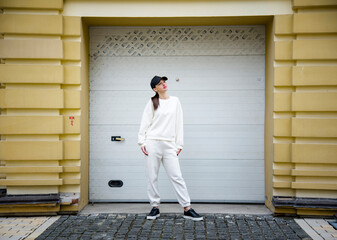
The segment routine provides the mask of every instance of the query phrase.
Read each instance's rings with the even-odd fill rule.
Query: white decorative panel
[[[144,27],[134,28],[120,27],[98,28],[92,29],[92,36],[90,56],[96,59],[103,56],[113,57],[116,56],[160,56],[211,55],[260,55],[265,53],[265,35],[263,26],[258,28],[251,26],[216,26],[194,27],[178,26],[180,27]]]

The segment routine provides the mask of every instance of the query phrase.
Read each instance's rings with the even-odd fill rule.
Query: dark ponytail
[[[153,104],[154,110],[156,110],[158,108],[159,104],[159,95],[157,91],[156,94],[152,97],[151,97]]]

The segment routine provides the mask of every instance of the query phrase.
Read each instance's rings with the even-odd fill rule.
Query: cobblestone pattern
[[[181,214],[161,214],[160,218],[153,220],[146,220],[146,214],[81,214],[74,216],[65,215],[61,217],[52,225],[43,232],[36,240],[66,239],[70,240],[81,239],[162,239],[241,239],[247,240],[252,239],[311,239],[301,227],[295,222],[293,218],[279,217],[274,217],[270,215],[239,215],[217,214],[204,214],[204,221],[197,222],[184,219]]]

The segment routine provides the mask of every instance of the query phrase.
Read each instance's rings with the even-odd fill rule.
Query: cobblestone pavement
[[[274,217],[271,215],[247,215],[211,214],[203,214],[205,220],[197,222],[184,219],[181,214],[177,214],[161,213],[161,216],[155,220],[146,220],[146,214],[109,214],[101,213],[99,214],[91,214],[63,215],[40,235],[35,239],[39,240],[46,239],[67,239],[71,240],[76,239],[171,239],[263,239],[311,239],[303,229],[295,222],[294,218],[286,217]]]

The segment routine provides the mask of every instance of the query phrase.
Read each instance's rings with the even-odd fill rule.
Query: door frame
[[[232,25],[265,25],[265,35],[266,39],[265,44],[265,113],[264,136],[264,157],[265,205],[272,210],[273,208],[271,201],[273,194],[273,173],[272,169],[274,154],[273,136],[274,128],[273,118],[274,80],[274,16],[251,16],[229,17],[218,16],[220,17],[81,17],[81,65],[81,86],[82,88],[81,95],[81,164],[80,196],[79,210],[89,203],[89,110],[89,27],[92,26],[197,26]]]

